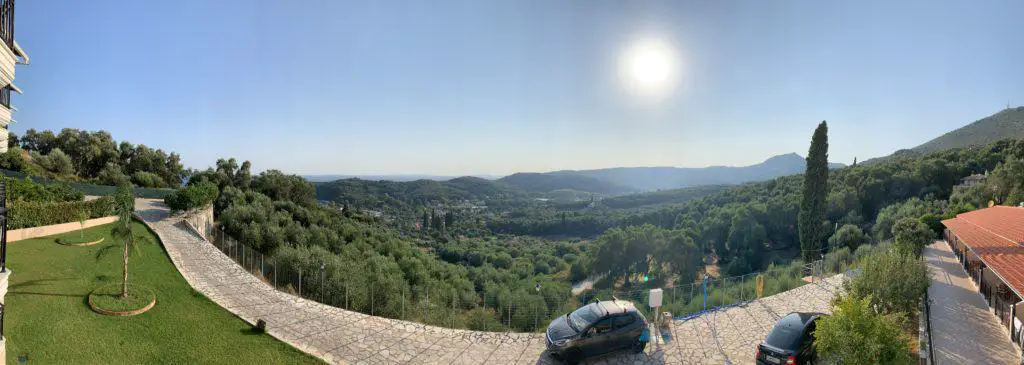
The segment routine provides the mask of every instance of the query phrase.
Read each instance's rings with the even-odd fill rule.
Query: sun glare
[[[673,85],[677,76],[678,62],[674,51],[668,43],[658,39],[644,39],[635,42],[626,47],[620,57],[620,74],[626,87],[631,93],[647,95],[664,95]]]

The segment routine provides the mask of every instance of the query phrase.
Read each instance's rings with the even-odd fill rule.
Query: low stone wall
[[[34,238],[76,231],[83,227],[79,222],[69,222],[60,224],[11,230],[7,232],[7,242],[13,242]],[[86,220],[84,228],[89,228],[114,222],[119,219],[116,215]]]
[[[212,239],[214,224],[213,205],[208,205],[208,206],[184,213],[184,220],[186,224],[192,231],[208,241]]]

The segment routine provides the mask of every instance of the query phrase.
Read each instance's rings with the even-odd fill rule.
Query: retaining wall
[[[82,229],[82,225],[78,221],[52,225],[11,230],[7,232],[7,242],[13,242],[34,238],[76,231]],[[89,228],[118,221],[118,216],[108,216],[106,217],[96,218],[85,221],[84,227]]]

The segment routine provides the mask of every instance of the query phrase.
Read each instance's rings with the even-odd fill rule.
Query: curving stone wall
[[[334,364],[537,364],[558,363],[545,354],[544,334],[539,333],[497,333],[443,328],[405,321],[372,316],[329,306],[278,291],[244,270],[210,243],[199,238],[177,217],[169,217],[162,201],[139,199],[136,203],[136,215],[156,232],[179,271],[196,290],[249,323],[262,319],[266,321],[268,334]],[[614,353],[585,362],[599,364],[727,364],[752,362],[756,345],[764,338],[781,315],[794,311],[828,311],[828,304],[843,277],[836,276],[820,283],[812,284],[746,304],[711,313],[686,321],[673,321],[663,337],[648,346],[644,354]]]

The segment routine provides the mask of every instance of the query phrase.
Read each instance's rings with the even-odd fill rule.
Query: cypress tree
[[[815,129],[806,161],[806,170],[804,175],[803,194],[798,219],[799,237],[804,260],[808,262],[819,259],[823,245],[824,233],[823,225],[825,220],[827,191],[828,187],[828,154],[827,125],[824,120]]]

